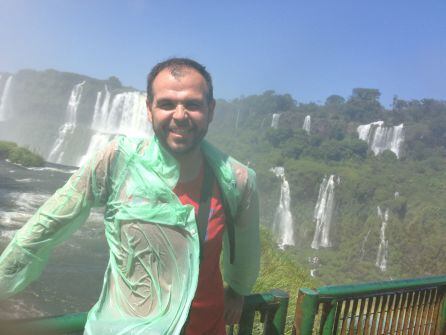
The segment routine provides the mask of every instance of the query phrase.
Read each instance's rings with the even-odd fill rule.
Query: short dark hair
[[[172,70],[174,72],[183,68],[189,68],[194,69],[201,74],[204,78],[206,82],[208,88],[207,97],[208,102],[214,101],[213,92],[213,88],[212,79],[210,74],[203,65],[191,59],[187,58],[171,58],[166,60],[155,65],[150,72],[147,77],[147,100],[152,103],[153,99],[153,83],[157,75],[163,70],[167,68]]]

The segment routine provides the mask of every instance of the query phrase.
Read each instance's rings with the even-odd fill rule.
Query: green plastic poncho
[[[199,267],[199,241],[193,206],[182,204],[172,190],[177,183],[179,176],[178,163],[159,143],[155,136],[152,140],[132,139],[120,135],[70,178],[68,182],[49,199],[17,233],[0,258],[0,299],[9,297],[25,287],[39,276],[52,249],[59,243],[64,240],[86,220],[92,206],[105,206],[104,222],[106,239],[109,246],[109,260],[99,301],[90,310],[84,334],[179,334],[186,319],[197,286]],[[232,216],[235,220],[235,260],[232,264],[229,259],[229,240],[226,232],[223,241],[223,276],[228,285],[241,294],[249,294],[258,274],[259,262],[258,204],[254,172],[203,141],[201,148],[215,174]]]

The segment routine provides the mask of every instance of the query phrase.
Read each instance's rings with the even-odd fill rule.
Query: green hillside
[[[379,91],[374,89],[354,89],[351,97],[330,96],[322,106],[314,103],[298,104],[288,95],[279,95],[271,91],[230,101],[218,100],[216,115],[209,134],[209,140],[256,170],[261,200],[261,219],[264,226],[271,227],[275,211],[279,201],[280,182],[269,169],[275,166],[283,166],[291,189],[291,209],[294,220],[295,240],[296,246],[287,249],[297,267],[310,271],[309,257],[319,256],[317,280],[325,284],[335,284],[411,277],[446,273],[446,263],[444,259],[446,228],[446,158],[446,103],[430,99],[406,101],[395,98],[392,109],[385,109],[379,102]],[[310,247],[314,232],[313,212],[318,197],[319,187],[324,177],[333,174],[339,177],[340,184],[335,186],[335,207],[330,237],[333,247],[316,250]],[[404,141],[399,160],[391,150],[375,156],[364,141],[358,139],[357,126],[383,120],[385,125],[392,126],[404,123]],[[377,215],[378,205],[383,213],[388,209],[389,217],[386,229],[388,247],[387,270],[382,272],[376,265],[382,219]],[[301,129],[305,115],[311,115],[311,130],[309,134]],[[272,113],[281,113],[277,130],[271,127]]]

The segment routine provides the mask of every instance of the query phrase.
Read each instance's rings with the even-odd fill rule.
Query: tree
[[[337,106],[341,105],[345,103],[345,98],[341,97],[343,96],[335,95],[331,95],[326,99],[325,104],[325,106]]]
[[[381,94],[379,90],[378,89],[364,88],[354,88],[352,91],[352,95],[351,99],[353,100],[357,100],[365,102],[378,102],[379,104],[379,99]]]
[[[122,83],[120,82],[119,78],[118,78],[115,76],[111,76],[108,78],[108,82],[110,86],[114,88],[118,88],[122,87]]]

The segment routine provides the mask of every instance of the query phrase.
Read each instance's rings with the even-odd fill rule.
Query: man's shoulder
[[[248,169],[248,166],[244,164],[234,157],[224,152],[218,148],[216,146],[205,140],[202,143],[202,147],[206,156],[209,158],[223,162],[227,162],[232,164],[236,164],[241,167]]]
[[[254,170],[249,167],[248,164],[244,164],[237,159],[222,151],[207,141],[203,141],[202,147],[206,157],[211,164],[216,167],[224,174],[225,170],[230,171],[233,179],[235,177],[237,184],[243,188],[246,184],[250,184],[255,178],[255,174]]]

